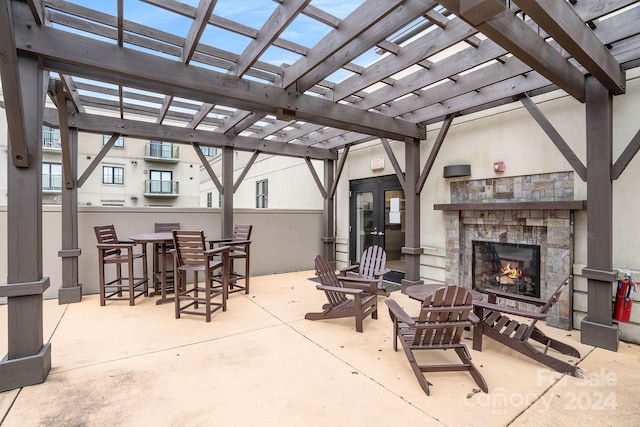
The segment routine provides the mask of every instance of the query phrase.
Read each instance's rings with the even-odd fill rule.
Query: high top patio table
[[[147,249],[147,244],[150,243],[153,245],[153,283],[154,291],[150,293],[151,297],[159,294],[162,297],[156,301],[157,305],[174,301],[174,297],[168,297],[167,294],[174,291],[174,276],[173,271],[167,272],[166,257],[168,253],[168,248],[173,242],[173,236],[171,232],[155,232],[153,233],[142,233],[129,236],[129,239],[142,245],[142,250],[146,255]]]

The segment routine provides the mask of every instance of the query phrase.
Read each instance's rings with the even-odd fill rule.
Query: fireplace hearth
[[[540,298],[540,246],[523,244],[473,240],[472,245],[473,256],[472,261],[472,288],[483,292],[490,289]]]

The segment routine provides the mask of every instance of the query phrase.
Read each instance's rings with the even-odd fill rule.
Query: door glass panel
[[[387,267],[396,270],[405,271],[404,255],[402,254],[401,249],[404,244],[405,238],[405,202],[403,190],[385,190],[384,195],[385,202],[384,248],[387,254]]]
[[[356,195],[356,249],[355,254],[356,258],[356,262],[359,262],[362,253],[365,249],[373,244],[373,235],[371,234],[374,230],[373,205],[373,192],[358,192]]]

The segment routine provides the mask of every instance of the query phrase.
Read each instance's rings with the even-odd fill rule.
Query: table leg
[[[159,272],[160,276],[161,298],[155,302],[158,305],[168,302],[173,302],[175,297],[167,297],[168,285],[167,264],[166,266],[167,245],[164,241],[159,244],[159,252],[162,259]],[[175,281],[175,271],[173,280]]]

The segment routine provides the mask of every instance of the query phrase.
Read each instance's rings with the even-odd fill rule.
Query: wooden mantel
[[[586,200],[578,200],[576,201],[547,201],[525,202],[502,202],[480,203],[467,203],[437,204],[434,205],[434,210],[453,211],[471,211],[494,210],[585,210],[587,205]]]

